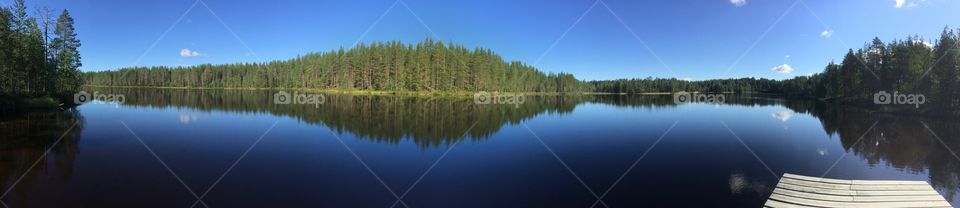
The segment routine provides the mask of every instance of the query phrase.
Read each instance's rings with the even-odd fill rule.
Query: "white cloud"
[[[728,180],[728,182],[731,193],[738,194],[742,193],[744,190],[749,184],[749,182],[744,175],[745,174],[739,173],[733,173]]]
[[[191,51],[190,49],[186,48],[185,48],[181,50],[179,54],[182,57],[192,57],[201,56],[202,54],[196,51]]]
[[[926,0],[895,0],[895,4],[894,7],[897,8],[914,8],[920,6],[921,2],[923,4],[925,4],[929,2]]]
[[[793,112],[791,111],[778,111],[780,112],[775,112],[771,114],[772,117],[776,119],[784,122],[788,120],[793,116]]]
[[[728,186],[732,194],[736,195],[745,194],[764,193],[770,189],[768,185],[758,180],[751,180],[747,178],[745,174],[738,172],[734,172],[728,179]]]
[[[831,30],[827,29],[829,30],[825,30],[820,33],[821,38],[822,37],[827,38],[833,37],[832,36],[834,32],[835,31]]]
[[[737,7],[740,7],[745,5],[746,4],[746,0],[729,0],[730,3]]]
[[[790,65],[786,64],[781,64],[783,65],[776,66],[771,69],[773,71],[785,74],[789,74],[794,70]]]
[[[179,116],[179,120],[181,124],[188,124],[193,123],[201,119],[205,119],[209,116],[207,115],[193,114],[180,114]]]
[[[915,44],[921,44],[927,47],[928,48],[932,49],[933,48],[933,44],[932,43],[920,40],[913,40],[912,42]]]
[[[693,81],[693,79],[689,77],[686,77],[681,80],[688,81]]]
[[[897,8],[903,8],[905,4],[905,0],[895,0],[895,4],[894,7]]]

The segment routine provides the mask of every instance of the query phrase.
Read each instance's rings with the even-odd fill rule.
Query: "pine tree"
[[[58,93],[68,92],[79,87],[82,82],[79,67],[82,66],[80,54],[78,49],[81,45],[74,28],[74,20],[67,10],[63,10],[57,20],[54,32],[56,36],[53,42],[53,46],[55,53],[57,67],[59,75],[57,79],[61,86],[57,90]]]
[[[935,58],[933,67],[931,74],[933,80],[935,97],[932,101],[941,107],[950,107],[955,106],[955,96],[958,78],[958,59],[957,61],[958,54],[957,49],[958,39],[953,31],[945,27],[938,42],[933,53]]]
[[[863,66],[860,62],[859,58],[863,51],[859,51],[855,54],[851,48],[844,57],[841,63],[839,73],[840,82],[838,87],[840,91],[839,97],[845,99],[851,99],[859,96],[855,95],[862,90],[861,77],[863,73]]]
[[[16,60],[11,49],[15,48],[14,44],[13,35],[15,31],[12,30],[13,22],[13,16],[9,9],[0,6],[0,96],[12,94],[14,93],[16,72],[14,69],[14,65],[13,61]]]

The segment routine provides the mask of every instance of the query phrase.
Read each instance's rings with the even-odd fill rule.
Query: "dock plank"
[[[903,196],[926,195],[930,195],[939,196],[939,193],[932,190],[924,191],[857,191],[849,190],[827,189],[812,187],[800,186],[789,184],[782,183],[777,186],[778,189],[785,189],[799,191],[804,192],[817,193],[827,195],[857,196]]]
[[[925,181],[870,180],[849,180],[822,178],[785,173],[781,179],[763,207],[900,207],[953,207]]]

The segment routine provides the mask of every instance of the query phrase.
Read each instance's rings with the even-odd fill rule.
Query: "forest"
[[[62,10],[54,20],[53,10],[46,8],[37,9],[36,16],[29,16],[24,0],[15,0],[11,6],[0,8],[0,81],[0,101],[6,105],[13,100],[21,100],[27,98],[61,98],[68,97],[75,92],[82,83],[82,73],[78,70],[81,65],[79,51],[80,43],[74,28],[74,21],[67,10]]]
[[[957,31],[944,28],[938,40],[930,44],[917,37],[910,37],[904,40],[895,40],[885,44],[877,38],[856,51],[849,49],[840,63],[828,63],[823,72],[809,77],[800,77],[784,81],[785,90],[789,93],[820,98],[842,102],[855,102],[873,99],[872,95],[880,91],[922,94],[929,98],[933,107],[954,109],[958,107],[957,97],[958,93],[958,75],[960,56],[958,52],[958,35]]]
[[[720,92],[743,93],[779,93],[783,91],[781,81],[770,79],[758,78],[717,79],[713,80],[693,81],[681,80],[674,78],[669,79],[648,77],[644,79],[624,79],[593,81],[588,82],[594,87],[596,92],[617,93],[642,93],[675,92],[683,91],[692,92]]]
[[[939,38],[933,44],[917,36],[885,43],[876,37],[859,49],[848,49],[840,63],[831,62],[826,65],[823,72],[807,76],[799,76],[784,80],[775,80],[750,78],[694,81],[686,81],[674,79],[627,79],[596,81],[590,82],[597,92],[626,93],[693,91],[746,93],[751,92],[770,93],[793,97],[815,98],[843,104],[872,103],[873,95],[881,91],[917,94],[922,94],[928,98],[933,109],[957,109],[960,105],[957,98],[960,93],[960,72],[960,52],[958,52],[958,42],[960,31],[944,28]]]
[[[397,92],[408,91],[504,91],[527,92],[583,92],[591,90],[591,85],[578,80],[570,73],[544,73],[518,61],[508,62],[490,50],[481,48],[468,49],[461,45],[446,43],[427,38],[416,44],[404,44],[397,41],[360,44],[353,48],[308,54],[287,60],[264,63],[245,63],[214,65],[207,64],[187,67],[141,67],[125,68],[114,71],[88,72],[84,78],[87,85],[210,88],[299,88],[389,91]]]
[[[945,27],[937,40],[932,43],[915,36],[884,43],[877,37],[859,49],[849,49],[839,63],[832,61],[826,65],[823,72],[784,80],[757,78],[740,78],[693,81],[659,78],[582,81],[567,73],[545,73],[518,61],[506,61],[490,50],[481,48],[468,49],[461,45],[446,43],[428,38],[416,44],[404,44],[397,41],[362,44],[352,48],[304,55],[288,60],[259,63],[245,63],[214,65],[209,64],[184,67],[133,67],[114,71],[86,72],[83,78],[88,85],[103,86],[135,86],[201,88],[292,88],[400,91],[458,92],[489,91],[568,93],[596,92],[601,93],[636,93],[689,91],[739,93],[767,93],[796,98],[814,98],[842,104],[869,104],[873,95],[879,91],[923,94],[936,109],[957,109],[960,105],[957,99],[960,85],[958,42],[958,32]]]

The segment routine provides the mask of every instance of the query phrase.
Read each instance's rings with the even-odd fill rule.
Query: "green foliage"
[[[649,77],[644,79],[621,79],[615,80],[593,81],[590,82],[597,92],[616,93],[652,93],[685,91],[690,92],[733,92],[737,93],[756,92],[782,92],[781,87],[778,81],[770,79],[743,78],[733,79],[694,81],[679,80],[674,78],[672,79],[666,79]]]
[[[18,97],[0,96],[0,115],[5,115],[10,112],[21,112],[35,110],[43,110],[56,109],[60,107],[60,101],[56,99],[49,97]]]
[[[958,106],[956,96],[958,92],[957,88],[958,86],[958,59],[960,56],[957,46],[960,39],[954,31],[945,28],[942,33],[938,43],[933,50],[933,55],[936,59],[932,63],[933,68],[930,73],[933,85],[931,90],[934,95],[932,99],[938,106],[945,107],[954,107]]]
[[[11,8],[0,8],[0,96],[33,97],[60,97],[74,92],[82,84],[79,78],[80,56],[78,50],[80,45],[73,28],[73,20],[65,9],[56,23],[56,29],[53,42],[47,42],[50,38],[46,32],[49,25],[44,19],[44,24],[39,24],[37,19],[27,15],[26,7],[23,0],[16,0]]]
[[[954,115],[960,114],[956,109],[960,109],[960,102],[957,98],[960,93],[960,53],[958,47],[960,36],[956,31],[945,28],[941,36],[935,44],[931,44],[918,37],[909,37],[904,40],[895,40],[886,44],[876,38],[859,50],[849,49],[840,63],[829,62],[822,73],[779,81],[775,80],[749,78],[699,81],[686,81],[674,79],[626,79],[590,82],[598,92],[629,93],[693,91],[714,92],[753,92],[774,93],[792,97],[820,98],[838,103],[872,103],[873,95],[881,91],[892,92],[896,91],[905,94],[921,94],[926,96],[934,107],[920,113],[936,113],[946,109]]]
[[[56,36],[52,42],[52,51],[57,55],[53,57],[56,64],[57,72],[55,78],[58,83],[61,83],[59,91],[69,91],[78,88],[82,83],[82,73],[77,69],[82,65],[80,61],[81,58],[78,49],[81,45],[73,26],[74,21],[67,10],[63,10],[57,21],[54,32]]]
[[[90,72],[83,75],[84,82],[92,85],[125,86],[231,88],[295,88],[394,91],[426,91],[430,92],[465,91],[562,92],[647,93],[689,91],[746,93],[751,92],[780,94],[790,97],[817,98],[839,103],[869,103],[875,93],[882,91],[925,95],[939,109],[960,109],[960,88],[960,52],[957,48],[960,38],[955,30],[945,29],[934,45],[917,36],[885,43],[876,37],[860,49],[849,49],[840,62],[829,62],[821,73],[781,80],[746,78],[697,81],[658,78],[581,81],[568,73],[548,74],[517,61],[507,62],[487,48],[468,49],[460,45],[448,44],[430,39],[411,45],[395,42],[377,42],[370,44],[361,44],[353,48],[304,55],[290,60],[262,63],[245,63],[183,67],[138,67],[121,69],[117,71]],[[60,63],[72,63],[70,58],[60,58]],[[68,38],[70,33],[56,33]]]
[[[460,45],[443,43],[428,38],[414,45],[407,45],[396,41],[361,44],[348,50],[342,49],[321,53],[313,53],[287,60],[264,63],[243,63],[216,65],[202,65],[186,67],[140,67],[126,68],[115,71],[87,72],[83,77],[88,85],[120,86],[232,88],[301,88],[391,91],[504,91],[533,92],[583,92],[591,90],[591,86],[576,79],[573,75],[565,73],[554,74],[541,72],[532,67],[519,62],[507,62],[488,49],[468,49]]]
[[[950,115],[957,115],[960,107],[957,97],[960,93],[960,75],[959,71],[960,53],[957,48],[960,37],[955,31],[945,28],[937,42],[932,44],[918,37],[909,37],[904,40],[895,40],[886,44],[876,38],[863,48],[856,51],[849,50],[840,64],[829,63],[824,72],[807,77],[800,77],[783,81],[785,94],[797,92],[806,96],[822,98],[841,103],[872,103],[873,94],[882,91],[924,95],[932,106],[925,110],[921,108],[921,113],[932,113]],[[807,83],[792,85],[788,83]]]

